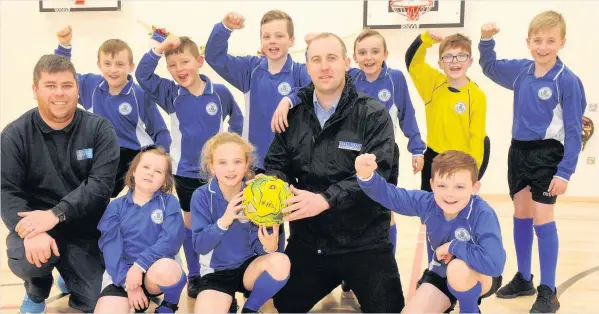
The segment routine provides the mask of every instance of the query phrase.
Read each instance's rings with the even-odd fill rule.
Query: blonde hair
[[[201,155],[201,172],[208,177],[212,177],[213,175],[210,170],[210,166],[214,161],[214,151],[223,144],[232,143],[239,145],[242,149],[245,155],[248,166],[248,170],[245,178],[250,179],[254,177],[254,173],[251,166],[254,165],[256,159],[254,154],[255,152],[255,147],[243,139],[242,137],[235,133],[225,132],[220,132],[209,139],[204,145]]]
[[[369,37],[375,36],[380,38],[382,41],[385,53],[387,50],[387,46],[386,41],[383,35],[378,32],[378,31],[367,28],[365,28],[356,38],[354,42],[354,52],[355,52],[357,44],[358,43],[365,39]]]
[[[130,47],[127,43],[122,40],[118,39],[109,39],[102,44],[98,50],[98,61],[100,61],[100,57],[102,53],[110,56],[114,58],[116,54],[120,53],[122,51],[127,51],[130,64],[133,64],[133,60],[132,51]]]
[[[125,184],[130,188],[128,189],[134,190],[135,186],[135,181],[134,174],[140,162],[143,155],[147,153],[152,153],[165,158],[166,165],[165,174],[165,184],[159,189],[165,193],[172,193],[174,186],[174,178],[172,168],[172,160],[170,156],[162,147],[158,146],[151,145],[146,149],[142,148],[142,152],[138,153],[131,163],[125,178]]]
[[[457,172],[462,170],[466,170],[470,172],[472,181],[474,183],[478,181],[478,168],[475,159],[467,153],[455,150],[449,150],[440,154],[433,159],[432,167],[433,181],[435,177],[440,177],[451,176]]]
[[[444,38],[439,47],[439,57],[441,58],[444,52],[449,49],[455,48],[459,48],[467,52],[471,57],[472,53],[471,54],[472,46],[472,42],[470,38],[460,33],[455,34],[451,35]]]
[[[292,18],[286,13],[280,10],[271,10],[266,13],[263,16],[260,23],[260,27],[264,26],[263,25],[276,20],[285,20],[287,23],[287,30],[289,37],[293,37],[294,35],[294,24]]]
[[[181,54],[185,52],[187,50],[194,58],[198,58],[202,53],[195,42],[190,38],[186,36],[182,36],[178,38],[180,39],[180,45],[176,48],[165,52],[165,58],[169,57],[170,55],[177,54]]]
[[[347,58],[347,48],[343,40],[338,36],[332,33],[326,32],[324,32],[317,35],[311,40],[306,49],[306,51],[308,51],[311,44],[320,39],[324,39],[332,37],[337,39],[341,45],[342,49],[342,57],[343,59]]]
[[[555,11],[549,10],[537,15],[532,19],[529,25],[528,34],[529,37],[533,34],[541,30],[553,28],[557,26],[560,27],[562,39],[564,39],[566,34],[566,24],[565,20],[561,14]]]

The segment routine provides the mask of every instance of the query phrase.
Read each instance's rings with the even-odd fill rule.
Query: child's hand
[[[424,163],[424,157],[422,156],[413,156],[412,159],[413,173],[415,174],[421,171],[422,171]]]
[[[143,273],[141,269],[137,266],[136,265],[132,265],[129,269],[126,276],[125,287],[127,291],[132,290],[139,288],[142,284]]]
[[[131,290],[127,290],[127,295],[129,303],[130,308],[133,308],[138,310],[142,310],[146,309],[149,305],[149,302],[143,291],[144,290],[140,287],[136,288],[138,289]]]
[[[551,182],[548,191],[551,195],[556,196],[561,195],[565,193],[567,189],[568,182],[558,178],[554,177]]]
[[[288,122],[287,118],[290,108],[291,104],[288,97],[283,97],[277,107],[273,115],[271,122],[271,128],[272,132],[281,133],[285,131],[288,126]]]
[[[307,45],[309,45],[314,38],[319,34],[317,33],[309,33],[305,35],[304,39]]]
[[[244,28],[245,24],[244,26],[245,19],[242,14],[231,12],[227,14],[223,20],[223,24],[228,28],[232,30],[240,29]]]
[[[273,225],[273,230],[272,235],[268,233],[267,227],[263,226],[259,226],[258,235],[259,239],[263,246],[265,250],[265,251],[272,252],[276,251],[278,247],[279,233],[279,225],[275,225],[274,227]]]
[[[447,264],[452,260],[453,256],[454,255],[450,254],[448,249],[449,247],[450,242],[448,242],[438,247],[435,251],[436,254],[437,260],[442,261],[446,264]]]
[[[435,41],[438,42],[440,42],[444,40],[444,36],[439,33],[438,33],[434,31],[429,31],[429,37]]]
[[[500,30],[494,22],[489,22],[491,23],[485,23],[481,28],[481,39],[491,39],[495,34],[499,33]]]
[[[355,163],[355,167],[357,174],[358,178],[363,179],[369,178],[377,168],[378,166],[376,162],[376,156],[373,154],[362,154],[356,158]]]
[[[234,196],[234,197],[229,203],[223,215],[220,219],[220,224],[223,228],[227,228],[232,225],[235,219],[248,219],[243,215],[239,216],[239,212],[244,208],[241,202],[245,200],[243,191]]]
[[[156,53],[161,54],[168,51],[175,49],[181,44],[181,41],[179,37],[174,35],[170,35],[161,43],[155,48]]]
[[[72,29],[70,25],[68,25],[58,31],[56,34],[60,45],[67,47],[70,46],[72,38]]]

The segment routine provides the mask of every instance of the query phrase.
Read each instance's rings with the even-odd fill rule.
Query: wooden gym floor
[[[561,306],[560,313],[599,313],[599,302],[595,303],[599,296],[599,202],[590,200],[582,201],[558,201],[556,213],[557,226],[560,237],[560,246],[556,282]],[[408,300],[415,288],[415,284],[426,265],[422,229],[417,218],[394,215],[398,225],[397,263],[399,267],[405,296]],[[21,281],[11,273],[6,264],[5,245],[6,230],[3,224],[0,228],[0,313],[17,313],[24,294],[24,288]],[[516,272],[516,260],[512,236],[512,205],[508,198],[495,197],[488,199],[497,212],[501,224],[504,243],[507,253],[507,261],[504,274],[504,283],[508,282]],[[481,306],[482,313],[527,313],[534,301],[534,296],[507,300],[498,299],[493,296],[484,300]],[[331,295],[320,302],[312,311],[322,313],[346,313],[359,312],[359,306],[353,297],[343,294],[338,287]],[[54,286],[47,304],[49,313],[66,313],[76,311],[68,307],[68,297],[62,296]],[[187,297],[185,293],[181,297],[179,313],[192,313],[195,301]],[[538,280],[540,275],[535,237],[533,252],[533,264],[532,271],[535,276],[535,285],[539,284]],[[261,309],[265,312],[276,312],[270,302]],[[238,294],[238,301],[242,306],[243,298]],[[154,304],[147,312],[153,312]]]

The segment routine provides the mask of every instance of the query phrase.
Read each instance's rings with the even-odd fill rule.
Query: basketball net
[[[420,25],[419,20],[420,16],[428,12],[432,9],[433,5],[433,0],[390,0],[390,6],[393,11],[397,13],[406,17],[407,23],[402,24],[401,27],[402,30],[418,30]]]

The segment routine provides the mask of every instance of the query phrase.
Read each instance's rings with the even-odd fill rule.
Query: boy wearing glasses
[[[425,108],[427,131],[427,148],[424,154],[424,164],[421,174],[421,189],[431,193],[431,173],[433,159],[439,154],[449,150],[458,150],[469,154],[474,157],[479,170],[478,179],[482,178],[487,166],[490,150],[490,143],[486,133],[486,97],[482,90],[465,75],[472,63],[471,50],[471,39],[461,34],[455,34],[445,37],[426,31],[415,39],[406,52],[406,67],[423,101]],[[435,69],[425,62],[426,49],[440,42],[438,64],[443,73]],[[433,254],[427,239],[428,262],[431,263]],[[424,279],[429,270],[424,270]],[[450,310],[456,305],[453,301]]]
[[[444,38],[439,35],[427,31],[417,37],[406,52],[406,65],[410,75],[425,105],[427,132],[427,149],[424,155],[424,165],[421,175],[421,189],[430,192],[431,167],[434,157],[447,150],[459,150],[470,154],[475,158],[479,169],[479,180],[483,175],[487,167],[490,145],[489,140],[486,136],[486,97],[482,90],[465,75],[472,63],[471,50],[471,39],[461,34],[454,34]],[[438,71],[425,62],[426,50],[440,41],[438,63],[443,72]]]

